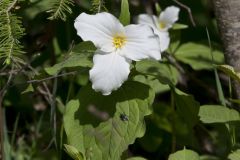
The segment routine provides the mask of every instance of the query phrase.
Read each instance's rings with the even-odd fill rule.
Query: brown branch
[[[26,82],[28,83],[38,83],[49,80],[60,77],[68,75],[73,75],[77,73],[77,71],[73,71],[71,72],[65,73],[54,76],[48,77],[43,79],[35,80],[30,80]]]
[[[191,9],[186,5],[182,3],[177,0],[172,0],[179,5],[181,7],[187,10],[188,14],[189,14],[189,18],[193,26],[196,27],[196,24],[193,17]]]

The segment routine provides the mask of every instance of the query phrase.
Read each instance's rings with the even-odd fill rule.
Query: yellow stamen
[[[160,22],[159,25],[160,29],[164,29],[166,27],[166,23],[162,22]]]
[[[125,44],[126,40],[126,37],[122,36],[115,36],[113,39],[113,44],[116,49],[123,48],[121,47]]]

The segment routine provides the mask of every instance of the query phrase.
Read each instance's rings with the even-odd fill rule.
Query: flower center
[[[162,29],[166,28],[166,23],[164,22],[160,22],[159,25],[160,29]]]
[[[116,49],[123,48],[121,47],[125,44],[126,40],[126,37],[122,36],[115,36],[113,39],[113,44]]]

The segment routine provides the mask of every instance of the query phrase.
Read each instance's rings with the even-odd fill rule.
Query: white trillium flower
[[[101,91],[103,95],[109,95],[112,91],[117,89],[121,86],[124,81],[126,81],[130,72],[130,65],[132,60],[137,61],[144,59],[153,59],[157,60],[161,59],[159,40],[158,36],[155,35],[153,29],[147,25],[129,25],[124,27],[117,18],[110,14],[105,12],[94,15],[90,15],[85,13],[80,14],[76,19],[74,25],[77,31],[77,34],[85,41],[92,41],[97,48],[97,49],[93,58],[93,67],[90,71],[90,80],[92,81],[92,85],[93,89],[97,91]]]
[[[169,6],[171,7],[167,7],[163,12],[161,12],[159,17],[158,17],[154,15],[142,14],[138,16],[138,23],[141,24],[145,24],[150,26],[154,29],[154,33],[159,36],[160,42],[161,51],[164,51],[169,48],[168,47],[170,42],[170,39],[168,31],[178,19],[180,9],[179,8],[174,6]]]

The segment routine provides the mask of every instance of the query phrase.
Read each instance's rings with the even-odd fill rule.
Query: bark
[[[240,72],[240,0],[213,0],[213,3],[215,8],[215,12],[218,24],[218,26],[224,46],[224,47],[225,53],[224,51],[226,61],[229,65],[233,66],[237,72]],[[236,82],[234,82],[234,85],[236,96],[239,100],[240,98],[240,84]]]
[[[4,138],[3,135],[3,121],[2,106],[2,96],[0,92],[0,160],[3,160],[4,150],[3,145],[4,147],[3,143],[4,145],[3,138]]]

